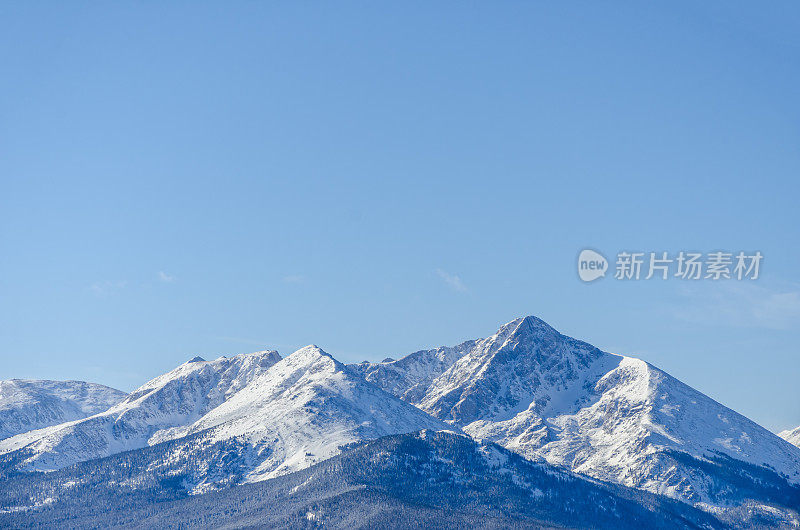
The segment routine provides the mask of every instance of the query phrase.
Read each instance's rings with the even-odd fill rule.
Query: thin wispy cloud
[[[457,292],[467,292],[468,290],[464,283],[458,275],[450,274],[445,271],[441,269],[436,269],[436,273],[439,278],[443,280],[451,289]]]
[[[252,338],[231,336],[212,336],[211,339],[237,344],[252,346],[260,350],[273,350],[287,352],[294,352],[307,344],[298,344],[275,342],[260,340]]]
[[[244,338],[240,337],[222,336],[214,336],[213,339],[223,341],[256,346],[267,348],[267,342],[255,339]]]
[[[105,280],[96,282],[90,286],[90,290],[97,296],[104,297],[112,295],[125,288],[127,284],[127,281],[116,281]]]
[[[306,279],[304,275],[295,274],[293,275],[288,275],[283,277],[283,282],[290,284],[296,284],[305,283]]]
[[[167,273],[163,271],[159,271],[158,274],[158,278],[161,282],[168,283],[173,282],[175,278],[174,276]]]
[[[737,283],[719,286],[715,289],[705,288],[686,288],[682,293],[688,304],[673,308],[675,318],[689,322],[704,324],[762,328],[781,330],[800,330],[800,286],[788,285],[781,288],[750,284]]]

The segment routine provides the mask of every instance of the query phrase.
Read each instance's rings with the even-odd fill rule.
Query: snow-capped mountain
[[[478,439],[491,440],[532,460],[541,459],[596,478],[678,498],[693,503],[717,506],[743,502],[749,497],[731,483],[752,484],[774,479],[777,488],[796,494],[800,477],[800,450],[760,426],[647,363],[638,359],[605,353],[584,342],[564,336],[534,316],[511,321],[487,339],[468,342],[454,348],[417,352],[397,361],[353,365],[365,378]]]
[[[196,421],[244,387],[256,377],[280,360],[280,356],[273,350],[208,361],[197,357],[150,381],[127,396],[124,400],[105,411],[86,418],[28,432],[0,441],[0,454],[25,448],[27,456],[22,467],[28,470],[52,470],[83,461],[146,446],[156,434],[162,439],[166,432]]]
[[[316,346],[307,346],[286,357],[230,399],[191,425],[155,436],[153,442],[198,435],[188,444],[173,450],[178,455],[193,454],[198,448],[234,439],[247,453],[246,460],[237,472],[243,475],[239,480],[243,482],[259,481],[300,469],[335,455],[343,444],[424,429],[453,429],[451,427],[364,380]],[[204,482],[196,486],[194,491],[202,491],[215,485]]]
[[[28,470],[54,470],[72,464],[146,446],[160,447],[148,454],[147,474],[182,474],[189,490],[196,493],[228,485],[262,480],[300,469],[333,456],[343,444],[424,429],[451,429],[453,428],[364,380],[316,346],[308,346],[280,360],[274,351],[208,362],[192,361],[152,381],[132,394],[122,403],[106,412],[90,418],[11,438],[0,445],[17,468]]]
[[[800,426],[797,428],[780,432],[778,435],[782,438],[796,446],[800,447]]]
[[[26,497],[27,488],[46,476],[41,495],[49,488],[90,487],[88,482],[74,479],[82,473],[115,476],[125,492],[149,492],[161,499],[188,492],[196,494],[247,483],[276,479],[332,458],[352,443],[427,429],[463,432],[482,442],[495,442],[547,470],[557,466],[603,481],[671,497],[711,512],[716,518],[742,526],[800,526],[800,449],[642,360],[606,353],[584,342],[562,335],[538,318],[525,317],[506,324],[488,338],[464,342],[456,347],[418,351],[398,360],[345,366],[314,345],[305,347],[282,359],[274,350],[209,361],[196,358],[147,383],[114,406],[92,416],[15,435],[0,442],[0,480],[20,480],[12,501],[28,507],[45,506],[49,498]],[[45,475],[17,472],[63,470]],[[115,469],[122,464],[126,468],[118,478]]]
[[[62,381],[13,379],[0,382],[0,440],[25,432],[87,417],[106,410],[119,402],[126,396],[124,392],[99,384],[76,381]]]

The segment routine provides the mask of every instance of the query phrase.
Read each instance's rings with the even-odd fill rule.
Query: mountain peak
[[[518,318],[500,327],[493,337],[488,338],[497,347],[501,348],[509,344],[529,344],[534,341],[540,342],[543,341],[551,343],[558,340],[561,334],[544,321],[534,316],[527,316]]]
[[[205,360],[203,357],[199,356],[196,356],[186,362],[190,363],[201,362],[205,362]]]
[[[557,395],[578,383],[581,376],[604,353],[590,345],[563,335],[542,320],[534,316],[524,316],[507,323],[487,338],[468,342],[456,347],[414,353],[394,363],[371,366],[362,366],[356,369],[370,381],[382,380],[384,389],[400,396],[438,418],[463,426],[477,420],[494,421],[500,418],[506,420],[530,408],[541,409]]]
[[[531,315],[517,318],[505,324],[499,328],[497,334],[522,332],[530,330],[540,330],[550,332],[555,332],[555,329],[538,317]]]
[[[299,349],[290,355],[294,356],[317,357],[324,356],[333,358],[329,354],[316,345],[312,344],[306,346]]]
[[[335,371],[343,368],[344,366],[329,354],[314,344],[312,344],[299,349],[288,356],[286,360],[288,364],[295,366],[305,366],[310,368],[313,365],[319,365],[331,370]]]

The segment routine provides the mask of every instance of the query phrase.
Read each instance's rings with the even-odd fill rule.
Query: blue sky
[[[612,352],[640,356],[773,430],[800,424],[800,215],[797,203],[800,188],[799,7],[791,2],[755,5],[742,2],[644,4],[424,3],[76,3],[5,2],[0,8],[0,301],[0,377],[94,380],[128,390],[198,354],[211,358],[270,347],[284,354],[314,342],[344,361],[375,360],[491,334],[501,323],[533,313],[562,331]],[[765,257],[758,282],[579,281],[574,260],[585,246],[612,256],[618,251],[760,250]]]

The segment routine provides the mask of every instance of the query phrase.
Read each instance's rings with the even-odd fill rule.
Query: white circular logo
[[[608,263],[606,259],[602,254],[590,249],[585,249],[580,252],[578,259],[578,274],[581,280],[585,282],[590,282],[605,276],[608,267]]]

